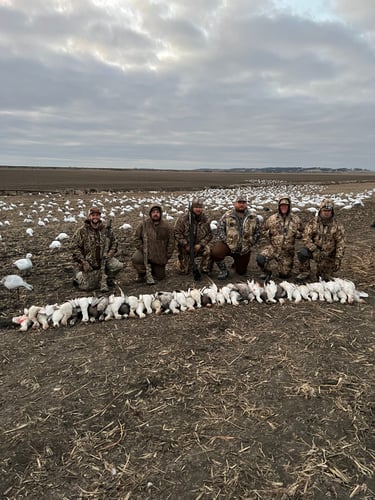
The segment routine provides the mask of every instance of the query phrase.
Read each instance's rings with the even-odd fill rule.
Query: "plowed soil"
[[[60,231],[71,235],[77,225],[63,220],[65,215],[99,200],[110,210],[125,195],[142,199],[162,194],[185,193],[207,187],[249,186],[259,178],[268,181],[275,179],[299,186],[319,183],[323,193],[360,192],[375,185],[375,175],[348,174],[263,177],[249,174],[196,173],[92,171],[1,168],[2,182],[0,242],[1,277],[17,271],[11,263],[31,251],[34,267],[25,279],[33,285],[33,291],[21,289],[19,293],[0,287],[1,383],[0,408],[0,497],[8,499],[230,499],[324,499],[375,498],[374,402],[374,359],[375,227],[375,198],[366,199],[363,206],[337,210],[337,216],[346,228],[347,249],[339,276],[353,280],[357,288],[369,294],[365,302],[352,304],[318,302],[224,305],[171,315],[82,324],[55,329],[19,331],[10,319],[23,312],[24,307],[64,301],[81,295],[72,286],[73,269],[68,241],[56,252],[48,247]],[[168,279],[151,287],[137,283],[129,260],[134,248],[131,230],[119,229],[126,222],[135,228],[140,216],[138,210],[114,216],[113,224],[120,243],[119,258],[126,264],[118,283],[125,292],[135,294],[159,290],[187,289],[194,284],[190,276],[178,276],[175,270],[176,256],[168,266]],[[247,278],[260,277],[253,254]],[[34,237],[25,234],[27,216],[33,218]],[[207,206],[208,217],[217,220],[222,214]],[[40,227],[37,222],[50,212],[49,222]],[[232,270],[228,282],[242,281]],[[301,216],[306,221],[312,214],[302,211]],[[209,284],[206,278],[199,285]]]

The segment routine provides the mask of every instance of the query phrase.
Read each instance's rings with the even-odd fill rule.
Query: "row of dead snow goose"
[[[178,314],[185,311],[191,311],[206,306],[230,304],[236,306],[242,303],[248,304],[254,301],[261,303],[284,303],[288,300],[297,303],[304,301],[318,301],[347,303],[362,302],[369,294],[357,290],[352,281],[338,278],[328,281],[320,281],[298,285],[285,281],[277,284],[272,280],[263,285],[253,280],[245,282],[227,284],[220,288],[212,281],[210,285],[202,288],[191,288],[186,291],[180,290],[156,292],[152,294],[126,295],[120,288],[120,295],[113,295],[96,297],[92,296],[75,298],[60,304],[50,304],[43,306],[34,305],[25,309],[23,315],[13,317],[12,322],[20,325],[20,330],[25,331],[30,327],[46,329],[50,326],[56,327],[76,324],[79,321],[86,322],[90,321],[132,318],[144,318],[153,313],[157,315],[164,313]]]

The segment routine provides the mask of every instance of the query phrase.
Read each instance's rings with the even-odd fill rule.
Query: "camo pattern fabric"
[[[247,210],[244,213],[244,218],[239,218],[235,210],[230,210],[223,215],[218,224],[218,239],[226,244],[232,253],[236,253],[242,255],[250,252],[253,246],[259,238],[261,229],[259,221],[257,217]]]
[[[326,277],[332,276],[333,273],[339,269],[345,250],[345,231],[343,225],[336,220],[333,210],[331,219],[324,219],[320,217],[320,211],[323,206],[327,204],[333,205],[332,200],[324,199],[321,204],[318,215],[307,223],[303,233],[302,239],[304,246],[312,253],[312,259],[317,263],[317,273],[319,276]],[[304,263],[300,265],[300,272],[310,272],[310,261],[309,259]]]
[[[288,275],[292,271],[295,251],[295,240],[301,238],[302,234],[302,224],[301,219],[296,214],[290,213],[284,217],[279,213],[275,213],[266,220],[263,226],[261,235],[270,243],[261,250],[260,254],[265,257],[264,271],[269,272],[271,263],[276,262],[280,274]]]
[[[78,271],[75,276],[75,279],[79,289],[86,291],[90,291],[101,288],[106,281],[107,277],[110,278],[114,278],[123,268],[123,264],[119,260],[113,257],[106,260],[105,273],[104,275],[99,268],[99,270],[93,270],[88,272]]]
[[[203,214],[198,217],[193,214],[194,226],[194,245],[198,244],[201,245],[201,250],[195,255],[200,258],[200,270],[203,272],[209,272],[212,266],[209,242],[212,240],[213,236],[207,217]],[[174,237],[177,244],[179,268],[179,272],[182,274],[188,274],[191,270],[190,254],[186,251],[185,247],[189,244],[189,235],[190,231],[189,216],[188,212],[177,219],[174,228]]]
[[[96,230],[91,225],[89,220],[86,220],[82,226],[76,230],[72,238],[71,248],[74,261],[81,266],[83,261],[87,261],[94,271],[100,269],[102,256],[104,252],[106,241],[106,226],[101,222]],[[109,242],[108,257],[111,258],[117,253],[118,244],[112,229],[109,229]]]

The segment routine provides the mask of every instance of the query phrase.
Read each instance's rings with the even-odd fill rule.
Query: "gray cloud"
[[[348,0],[337,1],[330,21],[324,22],[278,10],[272,1],[215,0],[154,2],[135,0],[103,3],[89,0],[65,1],[14,0],[0,5],[0,69],[1,73],[0,112],[0,163],[7,164],[188,168],[209,167],[320,166],[375,169],[373,119],[375,109],[373,11],[371,1],[359,0],[357,11]]]

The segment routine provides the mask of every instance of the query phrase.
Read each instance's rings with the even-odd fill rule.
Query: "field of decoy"
[[[0,497],[7,499],[36,498],[70,499],[186,499],[298,499],[347,498],[370,499],[375,497],[374,384],[375,226],[375,173],[276,175],[247,173],[143,172],[85,171],[50,169],[1,169],[2,181],[0,203],[0,278],[17,273],[32,286],[32,290],[0,287],[1,383],[0,428]],[[345,226],[347,247],[339,277],[350,280],[369,297],[351,303],[318,299],[270,303],[253,301],[196,308],[192,311],[92,322],[79,321],[73,325],[22,330],[11,318],[23,315],[24,309],[86,296],[72,286],[73,268],[68,241],[93,204],[100,206],[106,222],[111,218],[119,243],[119,257],[125,265],[112,292],[136,296],[213,285],[206,276],[196,285],[190,276],[179,276],[175,270],[176,254],[168,265],[166,281],[150,286],[137,283],[129,259],[134,250],[133,231],[153,202],[161,202],[171,223],[186,209],[193,193],[204,197],[209,218],[215,222],[231,204],[238,187],[247,192],[251,208],[264,219],[275,210],[277,197],[287,192],[304,222],[310,218],[324,195],[334,197],[337,217]],[[215,269],[212,279],[219,287],[260,279],[255,262],[256,247],[245,279],[230,271],[229,280],[218,282]],[[19,270],[13,263],[31,253],[32,269]]]

